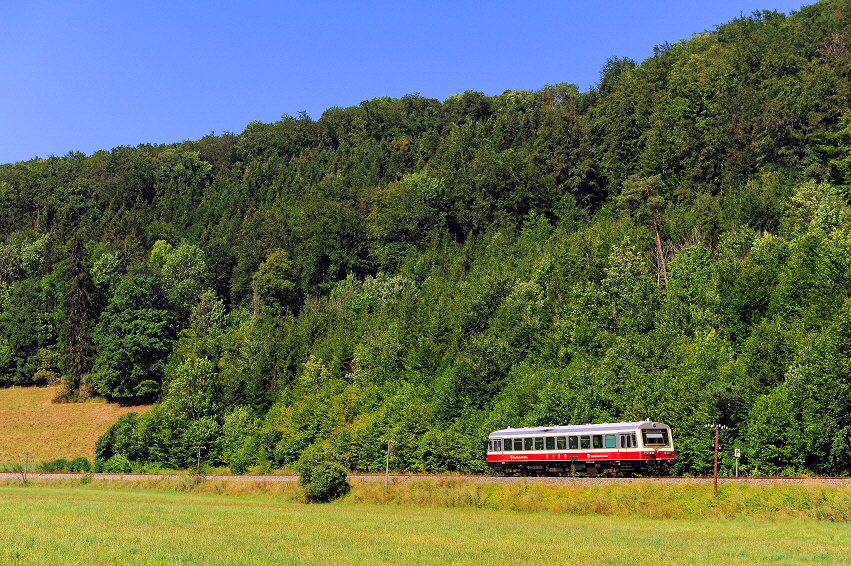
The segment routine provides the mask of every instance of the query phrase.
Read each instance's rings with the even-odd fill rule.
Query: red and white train
[[[601,474],[636,473],[652,475],[666,474],[676,458],[670,426],[665,423],[646,421],[525,428],[509,428],[493,432],[489,435],[487,451],[487,462],[493,469],[507,473],[533,474],[537,475],[570,473]]]

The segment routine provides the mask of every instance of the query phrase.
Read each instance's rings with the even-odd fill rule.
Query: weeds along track
[[[510,484],[535,484],[557,486],[597,486],[619,484],[624,485],[646,483],[668,484],[709,483],[713,482],[713,477],[681,477],[677,476],[622,478],[592,477],[524,477],[502,476],[450,475],[391,475],[387,478],[382,474],[372,475],[349,475],[349,481],[377,483],[387,481],[394,483],[429,480],[434,481],[465,481],[481,483]],[[774,485],[815,484],[836,487],[851,487],[851,477],[820,477],[814,476],[792,477],[752,477],[740,476],[739,478],[727,477],[718,477],[719,484]],[[92,474],[72,473],[46,473],[30,472],[27,479],[54,480],[71,480],[89,476],[93,479],[102,480],[130,481],[151,480],[176,480],[192,476],[188,473],[180,474],[116,474],[96,473]],[[208,480],[242,482],[296,482],[300,477],[296,475],[271,475],[208,475],[203,478]],[[0,473],[0,481],[22,480],[21,473]]]

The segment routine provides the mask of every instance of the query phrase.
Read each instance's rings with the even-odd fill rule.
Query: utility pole
[[[195,478],[194,480],[196,484],[201,483],[201,451],[206,447],[202,446],[193,446],[198,452],[198,463],[195,467]],[[207,479],[205,476],[203,479]]]
[[[201,450],[205,448],[204,446],[195,446],[193,447],[197,449],[197,460],[196,473],[196,477],[200,478],[200,456]]]
[[[26,483],[27,481],[28,467],[28,463],[29,457],[31,453],[30,451],[26,451],[22,452],[26,457],[24,470],[23,477],[23,482]]]
[[[392,440],[383,440],[382,442],[387,444],[386,458],[385,479],[385,489],[387,489],[389,485],[389,462],[390,446],[396,442]]]
[[[719,439],[719,430],[717,425],[715,428],[715,435],[714,458],[714,496],[717,502],[717,489],[718,467],[718,461]]]
[[[717,502],[718,465],[719,441],[719,429],[726,429],[729,427],[722,425],[715,423],[717,424],[710,424],[704,425],[708,428],[715,428],[714,460],[714,496]]]

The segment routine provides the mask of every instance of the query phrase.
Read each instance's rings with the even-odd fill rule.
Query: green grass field
[[[0,564],[525,564],[534,563],[635,564],[746,564],[851,563],[851,524],[797,519],[761,521],[750,519],[658,520],[607,516],[415,507],[351,503],[308,505],[290,502],[286,495],[240,495],[67,485],[55,486],[36,482],[29,486],[9,484],[0,487]]]

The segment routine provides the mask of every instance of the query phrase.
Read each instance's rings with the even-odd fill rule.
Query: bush
[[[167,468],[160,462],[155,461],[147,462],[142,462],[134,461],[132,467],[132,473],[139,474],[156,474],[163,473]]]
[[[348,492],[350,487],[347,481],[347,472],[343,466],[335,462],[324,462],[313,466],[310,470],[301,472],[300,483],[303,487],[308,500],[312,502],[328,502],[340,498]]]
[[[92,468],[91,464],[87,458],[83,457],[78,457],[69,462],[63,458],[41,463],[39,467],[40,471],[48,473],[55,472],[90,472]]]
[[[225,417],[222,432],[223,436],[220,441],[222,446],[224,459],[232,471],[237,474],[244,474],[255,462],[258,449],[258,444],[256,435],[257,429],[257,422],[250,408],[242,406],[234,410]]]
[[[261,446],[258,452],[256,460],[257,469],[257,473],[265,475],[265,474],[269,474],[272,468],[272,463],[268,456],[268,452],[265,447],[266,446]]]
[[[129,459],[121,454],[116,454],[104,463],[103,470],[104,473],[130,473],[132,470],[132,466]]]
[[[68,468],[69,472],[83,472],[87,473],[92,471],[92,467],[90,461],[85,457],[77,457],[70,462]]]
[[[40,467],[40,471],[48,473],[55,472],[59,472],[70,471],[70,465],[68,461],[62,458],[55,460],[41,463]]]
[[[303,486],[307,499],[311,502],[328,502],[340,498],[348,492],[350,487],[347,481],[347,471],[342,465],[334,461],[330,452],[319,448],[311,447],[304,452],[295,467],[300,475],[299,483]]]
[[[130,412],[120,417],[96,442],[96,458],[105,462],[115,455],[121,453],[133,459],[141,459],[143,449],[143,442],[138,433],[139,423],[138,413]]]
[[[229,467],[233,473],[241,475],[247,473],[248,469],[254,464],[255,456],[252,452],[249,447],[242,447],[230,456]]]

